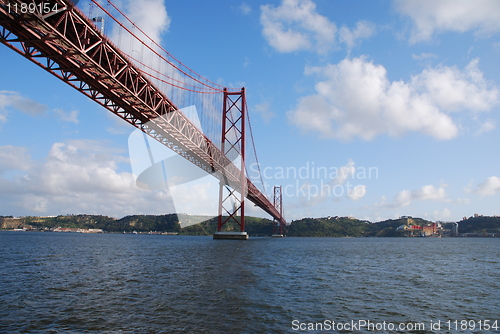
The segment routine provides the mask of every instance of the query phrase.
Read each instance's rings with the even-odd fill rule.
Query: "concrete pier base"
[[[285,236],[282,234],[272,234],[272,237],[277,237],[281,238]]]
[[[221,239],[240,240],[247,240],[249,237],[250,236],[246,233],[248,232],[215,232],[214,236],[213,234],[213,239]]]

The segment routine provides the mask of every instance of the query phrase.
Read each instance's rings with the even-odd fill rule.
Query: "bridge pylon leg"
[[[274,206],[278,211],[281,217],[283,216],[282,199],[282,186],[274,186]],[[272,236],[275,237],[283,237],[284,233],[283,229],[284,225],[282,221],[280,221],[275,218],[273,221],[273,232]]]
[[[247,180],[245,170],[245,133],[246,111],[245,91],[243,87],[240,92],[228,92],[226,88],[224,91],[222,124],[221,151],[240,168],[240,173],[238,182],[230,182],[226,175],[220,176],[219,197],[218,224],[214,239],[237,239],[244,240],[248,239],[248,235],[245,229],[245,205],[244,201],[247,193]]]

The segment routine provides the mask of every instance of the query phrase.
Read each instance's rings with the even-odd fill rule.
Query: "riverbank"
[[[397,219],[387,220],[373,223],[365,220],[360,220],[353,217],[339,217],[305,218],[292,221],[285,229],[285,235],[295,237],[414,237],[428,236],[451,237],[455,236],[474,237],[500,237],[500,217],[491,217],[479,216],[466,218],[458,222],[433,222],[420,218],[404,216]],[[5,230],[95,233],[125,233],[199,235],[211,236],[217,230],[217,218],[209,217],[200,223],[195,223],[205,217],[183,215],[183,221],[193,222],[183,227],[175,213],[165,215],[141,215],[127,216],[119,219],[111,217],[96,215],[73,215],[42,217],[10,217],[0,216],[0,228]],[[272,232],[273,222],[267,218],[246,217],[246,230],[250,236],[270,236]],[[238,226],[226,224],[226,230],[237,230]]]

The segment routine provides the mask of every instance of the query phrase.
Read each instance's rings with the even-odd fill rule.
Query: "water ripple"
[[[0,315],[0,332],[49,333],[291,333],[293,320],[308,322],[365,320],[400,323],[458,320],[497,320],[500,313],[499,299],[500,249],[498,239],[480,239],[318,238],[253,238],[245,242],[212,240],[208,237],[163,236],[103,234],[98,235],[44,233],[0,232],[0,240],[4,254],[0,261]],[[432,333],[426,330],[411,333]]]

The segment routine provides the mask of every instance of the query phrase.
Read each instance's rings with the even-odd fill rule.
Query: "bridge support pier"
[[[248,235],[245,231],[245,205],[244,201],[247,194],[247,179],[245,169],[245,132],[246,110],[245,91],[243,87],[240,92],[228,92],[226,88],[224,92],[222,126],[221,151],[240,168],[240,172],[237,176],[239,182],[230,182],[228,177],[223,173],[220,177],[218,222],[217,231],[212,238],[217,239],[223,239],[244,240],[248,239]],[[225,232],[223,227],[228,223],[232,223],[240,231],[231,231],[229,227]]]
[[[214,236],[213,234],[213,239],[221,239],[240,240],[247,240],[249,237],[250,236],[246,233],[248,232],[215,232]]]

